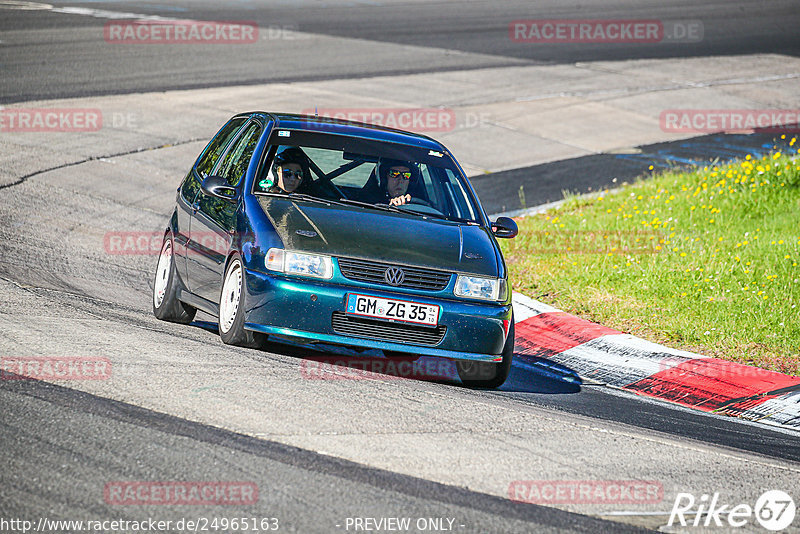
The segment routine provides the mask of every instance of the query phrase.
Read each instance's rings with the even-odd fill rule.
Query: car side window
[[[209,144],[195,167],[196,172],[201,179],[205,179],[209,175],[228,144],[234,137],[238,130],[247,119],[244,117],[232,119],[224,126]]]
[[[443,185],[449,201],[455,209],[455,215],[461,219],[475,220],[479,217],[471,205],[467,202],[468,194],[462,183],[451,169],[445,169]]]
[[[233,147],[229,149],[222,162],[216,174],[225,178],[232,187],[236,187],[239,183],[246,172],[256,146],[260,137],[262,129],[260,125],[256,122],[251,122],[245,129],[239,139]]]

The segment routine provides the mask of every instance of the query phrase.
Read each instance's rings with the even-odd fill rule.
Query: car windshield
[[[399,144],[317,133],[285,131],[292,141],[279,137],[270,149],[255,181],[254,190],[256,194],[270,193],[287,194],[281,188],[280,173],[288,171],[290,184],[294,173],[302,173],[302,180],[293,193],[371,209],[385,209],[392,203],[389,210],[461,222],[481,224],[480,212],[455,162],[447,153]],[[402,203],[391,200],[403,196]]]

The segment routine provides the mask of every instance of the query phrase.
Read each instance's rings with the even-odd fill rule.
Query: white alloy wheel
[[[227,333],[232,327],[236,317],[240,301],[241,294],[242,268],[240,260],[238,258],[231,261],[223,286],[220,302],[219,325],[222,332]]]
[[[166,238],[160,254],[157,266],[153,297],[155,308],[161,307],[166,292],[170,277],[173,257],[172,251],[171,240]]]

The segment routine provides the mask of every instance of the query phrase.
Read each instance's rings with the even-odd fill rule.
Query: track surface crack
[[[191,138],[193,139],[164,144],[152,147],[142,147],[122,152],[111,154],[96,156],[91,156],[78,161],[66,163],[37,171],[23,176],[8,184],[0,185],[0,190],[6,189],[20,185],[31,178],[49,172],[80,165],[88,162],[125,156],[139,153],[180,146],[204,140],[203,138]]]

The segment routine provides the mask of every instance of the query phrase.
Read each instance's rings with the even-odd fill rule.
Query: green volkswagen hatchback
[[[507,379],[513,354],[514,332],[510,284],[497,238],[513,238],[518,230],[513,220],[502,217],[491,223],[458,163],[443,145],[426,136],[363,124],[308,116],[253,112],[237,115],[227,122],[202,152],[178,189],[175,207],[166,226],[155,277],[153,307],[159,319],[189,323],[198,309],[219,317],[219,332],[224,343],[257,347],[266,337],[453,359],[462,383],[475,387],[498,387]]]

